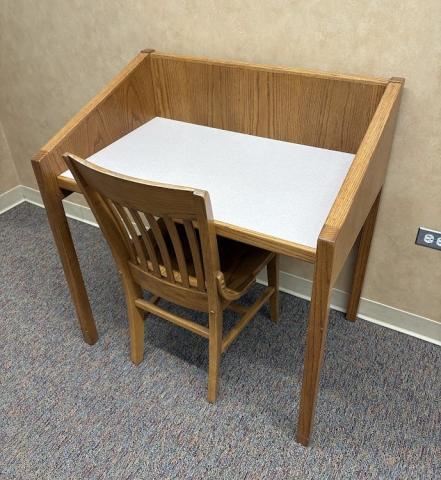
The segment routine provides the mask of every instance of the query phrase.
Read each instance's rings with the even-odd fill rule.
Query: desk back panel
[[[85,159],[156,116],[158,116],[258,136],[350,153],[356,153],[383,94],[387,81],[380,79],[372,79],[232,62],[192,58],[156,53],[142,52],[45,145],[33,160],[40,162],[48,158],[52,174],[58,175],[66,169],[62,155],[67,151]]]
[[[298,71],[274,67],[182,57],[152,53],[151,60],[157,114],[163,117],[238,132],[350,153],[356,153],[385,89],[387,82],[382,80]]]

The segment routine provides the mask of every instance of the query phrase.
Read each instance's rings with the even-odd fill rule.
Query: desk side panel
[[[335,279],[340,271],[371,209],[383,186],[390,155],[404,80],[397,79],[390,82],[379,105],[372,121],[330,212],[320,236],[321,239],[335,243],[335,253],[333,274]]]
[[[159,116],[232,131],[351,153],[356,152],[385,90],[385,83],[335,75],[317,75],[283,69],[181,57],[157,54],[152,54],[152,70]]]
[[[69,152],[85,158],[95,153],[156,116],[155,103],[152,80],[150,60],[150,54],[141,53],[125,68],[64,127],[43,147],[42,151],[33,158],[33,163],[44,162],[48,163],[50,168],[45,168],[46,173],[50,172],[56,176],[63,172],[67,168],[62,157],[63,153]]]

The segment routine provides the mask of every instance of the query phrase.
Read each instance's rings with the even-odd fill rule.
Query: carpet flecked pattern
[[[145,360],[139,367],[131,364],[128,355],[127,321],[122,290],[109,251],[98,229],[72,220],[71,224],[100,336],[96,346],[87,346],[82,339],[43,209],[24,203],[0,215],[0,479],[331,479],[441,479],[441,347],[362,321],[351,323],[332,310],[313,438],[307,449],[294,441],[309,302],[281,293],[281,320],[272,325],[265,307],[223,356],[219,397],[215,406],[206,403],[207,367],[207,341],[151,315],[146,321]],[[262,287],[255,286],[243,302],[251,302]],[[227,314],[227,323],[234,321],[234,314]]]

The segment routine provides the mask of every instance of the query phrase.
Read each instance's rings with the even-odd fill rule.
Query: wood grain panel
[[[312,294],[309,314],[304,365],[302,386],[298,416],[297,441],[307,447],[311,435],[320,380],[320,373],[324,355],[328,324],[330,298],[332,285],[334,248],[334,243],[319,239],[317,246],[317,259],[315,264]]]
[[[371,243],[375,227],[376,219],[379,207],[381,195],[381,190],[372,207],[361,231],[359,244],[356,262],[354,270],[350,295],[347,306],[346,313],[346,318],[351,321],[355,321],[357,314],[367,266],[370,250]]]
[[[67,169],[62,154],[68,151],[75,152],[80,155],[89,156],[155,116],[155,108],[149,54],[140,53],[97,95],[54,136],[32,159],[32,164],[46,209],[54,237],[85,341],[91,344],[95,343],[98,337],[90,305],[67,221],[61,200],[66,193],[57,182],[57,176]]]
[[[345,261],[383,185],[389,159],[404,80],[398,79],[390,82],[348,173],[339,192],[319,237],[319,238],[336,243],[335,255],[334,280],[338,275]]]
[[[151,58],[158,116],[264,137],[352,153],[356,152],[385,89],[385,82],[356,81],[352,78],[299,72],[291,70],[197,59],[175,57],[153,53]]]
[[[141,53],[94,98],[61,130],[41,149],[50,158],[49,162],[55,170],[53,174],[58,175],[67,169],[61,156],[68,151],[83,157],[88,157],[146,122],[155,116],[155,105],[149,55]],[[46,161],[43,157],[42,161]]]
[[[178,59],[185,62],[190,61],[194,63],[205,63],[209,62],[215,65],[223,67],[234,67],[252,70],[277,72],[294,74],[309,77],[314,77],[333,80],[341,80],[358,83],[362,83],[387,86],[389,78],[370,76],[366,76],[333,72],[290,67],[261,64],[257,64],[235,60],[215,59],[208,59],[205,57],[178,55],[170,53],[158,52],[151,49],[141,50],[151,53],[155,52],[155,57],[167,58],[175,60]]]
[[[49,222],[71,295],[85,342],[92,345],[97,341],[98,337],[97,331],[80,267],[62,202],[63,194],[59,188],[57,182],[57,178],[52,172],[53,169],[58,167],[58,163],[43,162],[44,152],[34,155],[32,164],[46,210]]]

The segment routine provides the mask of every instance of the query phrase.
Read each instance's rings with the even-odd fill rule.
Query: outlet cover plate
[[[418,245],[423,246],[441,251],[441,232],[426,228],[420,227],[418,230],[417,237],[415,243]]]

